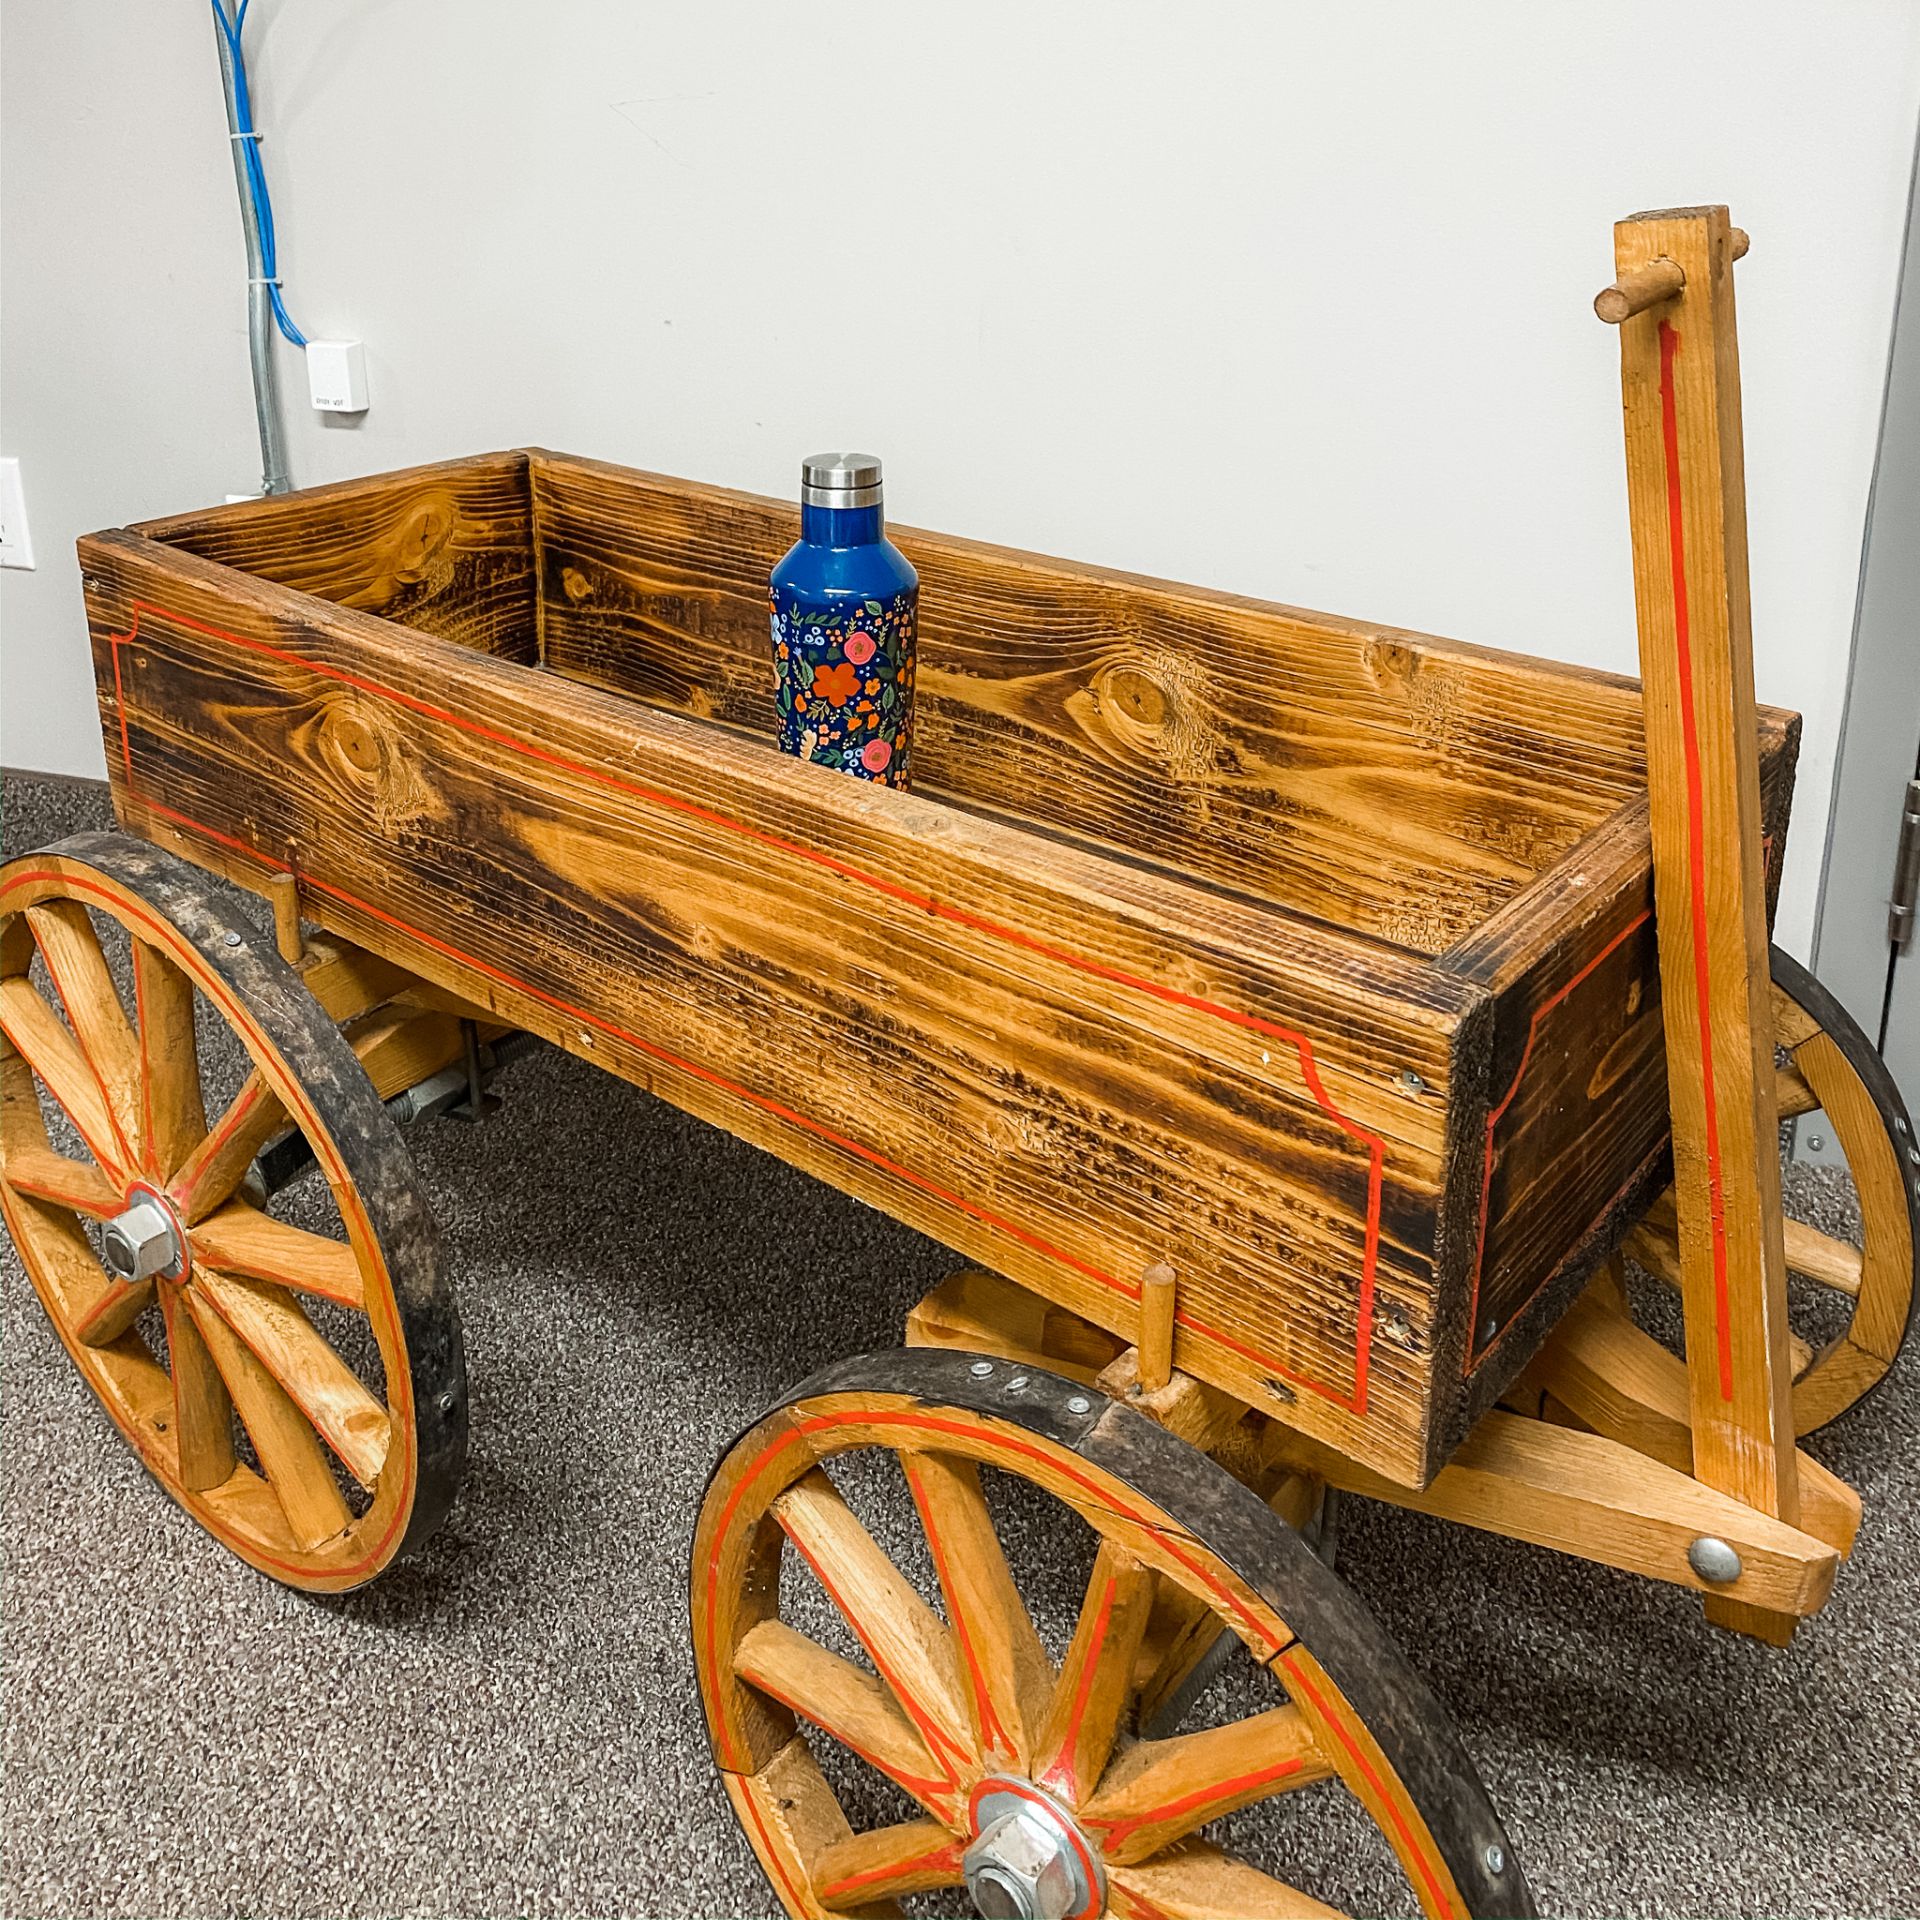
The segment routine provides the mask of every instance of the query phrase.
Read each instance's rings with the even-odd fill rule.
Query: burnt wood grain
[[[929,535],[903,535],[927,586],[925,780],[905,795],[790,761],[768,745],[764,567],[793,531],[775,503],[533,452],[360,483],[90,538],[81,547],[115,800],[127,825],[253,887],[293,871],[307,917],[787,1158],[1132,1341],[1141,1274],[1162,1261],[1178,1276],[1175,1363],[1408,1485],[1422,1484],[1548,1331],[1585,1269],[1618,1242],[1662,1175],[1665,1122],[1638,695],[1631,682]],[[454,550],[516,549],[540,596],[530,611],[513,560],[455,572],[422,599],[394,588],[392,530],[433,499],[454,501]],[[1795,723],[1763,712],[1762,743],[1783,834]],[[1116,685],[1134,688],[1131,747],[1116,747]],[[1214,742],[1181,773],[1173,740]]]

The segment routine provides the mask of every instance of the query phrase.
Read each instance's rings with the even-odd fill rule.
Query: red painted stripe
[[[38,951],[62,1003],[66,1008],[74,1042],[99,1092],[102,1108],[121,1155],[120,1164],[130,1172],[139,1170],[142,1164],[139,1156],[135,1154],[120,1123],[114,1098],[101,1066],[87,1045],[73,1014],[74,1001],[51,952],[41,945]]]
[[[1347,1727],[1344,1714],[1331,1708],[1291,1656],[1282,1656],[1280,1664],[1286,1668],[1291,1686],[1297,1686],[1313,1704],[1321,1722],[1331,1728],[1385,1808],[1394,1827],[1413,1859],[1440,1915],[1450,1917],[1463,1912],[1450,1889],[1450,1873],[1444,1885],[1392,1793],[1380,1777],[1370,1758]]]
[[[1113,1848],[1144,1827],[1155,1825],[1225,1802],[1244,1792],[1275,1782],[1301,1770],[1305,1762],[1296,1755],[1259,1770],[1226,1779],[1133,1817],[1109,1820],[1092,1819],[1086,1823],[1106,1834],[1105,1847]],[[1214,1816],[1206,1815],[1189,1823],[1193,1826],[1203,1825]]]
[[[193,1199],[213,1160],[258,1102],[265,1090],[263,1078],[250,1077],[213,1133],[208,1136],[175,1176],[176,1180],[191,1170],[191,1176],[177,1191],[178,1203],[190,1210]]]
[[[961,1865],[962,1849],[960,1841],[952,1841],[906,1861],[878,1866],[834,1880],[819,1889],[817,1897],[827,1902],[878,1882],[898,1883],[909,1876],[930,1870],[957,1871]]]
[[[1075,1749],[1089,1700],[1091,1687],[1110,1625],[1117,1582],[1110,1573],[1105,1580],[1088,1645],[1077,1680],[1071,1710],[1053,1763],[1038,1783],[1071,1802],[1078,1800],[1081,1791]]]
[[[741,1797],[763,1842],[761,1857],[772,1861],[780,1884],[783,1900],[791,1912],[803,1912],[809,1899],[808,1890],[796,1886],[788,1874],[781,1854],[774,1843],[751,1787],[751,1777],[742,1776],[745,1781]]]
[[[905,1459],[902,1464],[935,1565],[936,1573],[947,1598],[956,1638],[968,1675],[982,1742],[1008,1761],[1015,1757],[1015,1748],[993,1705],[983,1669],[968,1626],[967,1611],[954,1600],[955,1587],[943,1540],[935,1523],[919,1471]]]
[[[1690,623],[1685,566],[1684,513],[1673,363],[1680,349],[1681,335],[1664,319],[1659,326],[1661,368],[1659,385],[1669,527],[1669,553],[1674,608],[1679,702],[1685,764],[1691,925],[1704,1109],[1719,1388],[1723,1403],[1733,1399],[1732,1356],[1724,1182],[1718,1124],[1712,1025],[1706,887],[1705,806],[1690,641]]]
[[[1354,1380],[1348,1392],[1300,1373],[1276,1356],[1259,1353],[1187,1314],[1179,1317],[1189,1329],[1242,1355],[1265,1371],[1364,1418],[1367,1410],[1384,1164],[1385,1139],[1351,1121],[1335,1107],[1319,1075],[1310,1040],[1298,1030],[1138,977],[879,877],[832,856],[664,791],[619,778],[359,676],[146,602],[135,601],[130,631],[111,637],[119,691],[119,649],[135,640],[144,614],[169,620],[196,632],[346,684],[596,783],[735,832],[992,938],[1001,939],[1081,972],[1293,1045],[1305,1085],[1316,1103],[1342,1130],[1368,1148],[1368,1193],[1357,1301]],[[301,881],[453,959],[834,1144],[1123,1297],[1138,1300],[1138,1282],[1127,1282],[806,1116],[482,960],[341,889],[302,872]],[[143,807],[275,871],[292,871],[289,864],[143,794]],[[136,792],[123,697],[121,708],[123,755],[129,793]]]
[[[1497,1337],[1481,1346],[1478,1311],[1489,1217],[1491,1184],[1495,1167],[1495,1131],[1516,1095],[1530,1062],[1541,1020],[1558,1006],[1651,917],[1651,909],[1645,909],[1532,1015],[1522,1054],[1506,1093],[1488,1115],[1479,1208],[1479,1219],[1472,1275],[1466,1354],[1463,1360],[1463,1373],[1470,1373],[1497,1342]],[[1537,1286],[1509,1317],[1509,1324],[1540,1291]],[[1552,1279],[1551,1271],[1540,1283],[1542,1287]]]
[[[942,1770],[946,1790],[957,1790],[959,1782],[948,1759],[949,1754],[966,1766],[972,1758],[943,1732],[925,1706],[885,1660],[864,1624],[804,1541],[782,1520],[782,1528],[865,1648],[879,1672],[927,1743],[930,1757]]]

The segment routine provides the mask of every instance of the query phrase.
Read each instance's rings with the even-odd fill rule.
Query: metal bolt
[[[975,1792],[979,1829],[962,1860],[965,1883],[976,1913],[990,1920],[1068,1920],[1068,1916],[1104,1911],[1106,1890],[1096,1851],[1090,1847],[1066,1810],[1029,1784],[990,1776]]]
[[[457,1404],[457,1398],[454,1392],[448,1390],[441,1393],[438,1397],[437,1404],[440,1411],[443,1415],[451,1415]]]
[[[104,1223],[102,1234],[102,1260],[114,1277],[131,1286],[157,1276],[177,1274],[181,1270],[183,1250],[167,1211],[155,1201],[141,1196],[116,1216]]]
[[[224,944],[230,948],[240,948],[243,944],[243,936],[237,931],[229,930],[224,937]]]
[[[1481,1338],[1483,1343],[1492,1341],[1500,1330],[1500,1324],[1496,1316],[1489,1316],[1483,1323],[1481,1330]]]
[[[993,1371],[993,1365],[990,1361],[981,1360],[973,1363],[969,1369],[971,1376],[977,1379],[983,1379],[989,1377]]]
[[[1490,1845],[1485,1849],[1484,1856],[1485,1864],[1490,1874],[1497,1876],[1504,1872],[1506,1858],[1503,1847],[1498,1842]]]
[[[1091,1407],[1091,1401],[1084,1396],[1076,1395],[1067,1400],[1067,1408],[1069,1412],[1076,1414],[1083,1414],[1089,1411]]]
[[[1424,1092],[1428,1085],[1417,1071],[1409,1068],[1401,1071],[1398,1077],[1402,1085],[1414,1093]]]
[[[1740,1578],[1743,1569],[1740,1555],[1729,1543],[1715,1536],[1700,1536],[1690,1544],[1687,1557],[1690,1567],[1703,1582],[1718,1586],[1730,1585]]]
[[[1894,1123],[1896,1133],[1904,1138],[1909,1132],[1909,1124],[1905,1118],[1896,1116]]]
[[[1017,1375],[1008,1382],[1006,1392],[1019,1392],[1025,1389],[1029,1383],[1028,1375]]]
[[[1920,1147],[1909,1147],[1908,1152],[1910,1163],[1920,1168]]]

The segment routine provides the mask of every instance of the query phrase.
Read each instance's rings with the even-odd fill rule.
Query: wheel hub
[[[1097,1850],[1091,1846],[1064,1807],[1030,1782],[1011,1776],[989,1776],[975,1789],[970,1808],[975,1835],[962,1860],[966,1886],[976,1912],[985,1920],[1090,1920],[1104,1910],[1106,1888]]]
[[[186,1259],[185,1238],[171,1207],[152,1189],[136,1186],[127,1195],[128,1203],[121,1213],[103,1223],[102,1259],[111,1274],[129,1286],[156,1277],[176,1279],[183,1275]]]

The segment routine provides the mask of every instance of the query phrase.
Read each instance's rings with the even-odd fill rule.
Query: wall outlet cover
[[[0,458],[0,566],[30,570],[34,568],[34,562],[18,459],[13,457]]]

